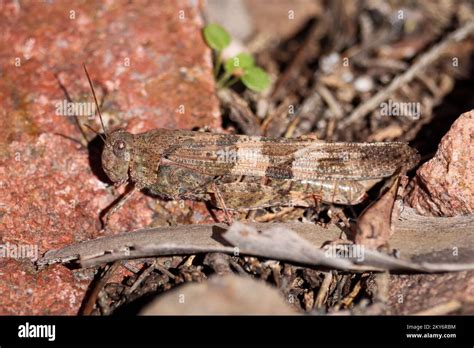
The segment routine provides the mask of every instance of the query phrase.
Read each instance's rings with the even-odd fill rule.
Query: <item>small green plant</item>
[[[203,30],[203,34],[208,46],[215,50],[216,54],[214,69],[214,75],[217,81],[218,88],[227,88],[240,80],[246,87],[256,92],[260,92],[266,89],[270,82],[268,74],[262,69],[256,66],[253,57],[247,53],[241,53],[234,57],[226,60],[223,65],[222,58],[222,51],[231,43],[231,37],[224,28],[216,24],[208,24]],[[222,74],[220,74],[222,68],[222,64],[224,69]]]

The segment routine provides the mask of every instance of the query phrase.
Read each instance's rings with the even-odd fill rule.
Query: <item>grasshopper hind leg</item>
[[[285,206],[311,206],[315,204],[309,199],[302,199],[297,193],[289,191],[290,187],[290,181],[281,186],[272,186],[254,182],[234,182],[232,183],[221,183],[216,185],[217,189],[228,210],[236,210],[240,211],[253,210],[270,207]],[[212,202],[216,207],[223,209],[220,202],[217,200]]]
[[[277,180],[273,179],[270,183],[264,184],[256,182],[239,182],[219,183],[217,187],[223,200],[225,201],[226,208],[230,210],[251,210],[270,207],[283,206],[317,207],[322,203],[332,204],[353,205],[360,203],[365,197],[367,189],[374,184],[374,181],[349,182],[343,181],[331,181],[327,180],[304,182],[300,182],[288,180]],[[218,208],[223,208],[218,201],[213,202]]]

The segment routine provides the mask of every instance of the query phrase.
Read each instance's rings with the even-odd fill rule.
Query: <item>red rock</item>
[[[0,280],[0,290],[1,298],[0,315],[73,315],[77,313],[89,283],[89,280],[81,280],[75,279],[71,271],[62,266],[55,265],[41,271],[37,272],[28,265],[28,263],[11,260],[0,260],[1,273]]]
[[[169,1],[146,3],[89,2],[81,3],[58,2],[53,4],[42,2],[0,3],[0,62],[2,77],[0,81],[0,233],[0,243],[37,245],[40,253],[80,241],[98,237],[100,228],[98,214],[117,197],[91,170],[88,151],[72,140],[82,138],[72,118],[56,114],[56,103],[66,99],[58,78],[74,102],[92,102],[92,96],[81,64],[85,62],[92,77],[99,100],[103,100],[102,112],[109,128],[120,127],[137,133],[158,127],[177,128],[220,127],[219,106],[215,95],[210,51],[202,40],[199,2]],[[69,270],[61,266],[41,271],[37,276],[28,273],[29,262],[20,262],[2,259],[1,271],[8,276],[1,276],[0,297],[0,313],[43,314],[76,314],[80,306],[86,286],[77,284]],[[146,227],[153,219],[152,198],[137,194],[112,218],[108,234]],[[23,283],[34,291],[11,290]],[[96,129],[100,124],[95,117]],[[69,300],[73,293],[76,300]]]
[[[19,137],[19,141],[12,142],[7,148],[8,157],[0,158],[0,195],[4,213],[0,230],[3,242],[38,244],[42,251],[52,248],[57,248],[76,241],[91,238],[99,227],[97,217],[101,202],[100,197],[107,198],[105,187],[91,172],[86,151],[79,149],[77,144],[60,136],[43,133],[37,138],[24,135]]]
[[[220,125],[218,102],[215,95],[210,51],[202,40],[201,30],[202,20],[199,14],[199,8],[182,0],[147,3],[117,3],[113,2],[73,4],[63,3],[50,4],[39,2],[22,3],[19,7],[4,4],[0,12],[0,40],[4,43],[0,49],[2,59],[3,75],[0,84],[6,109],[21,113],[18,117],[28,120],[40,130],[78,135],[69,119],[54,115],[56,102],[66,98],[53,74],[57,73],[74,101],[91,101],[91,95],[81,64],[86,62],[100,97],[104,88],[107,92],[103,108],[104,113],[109,115],[113,123],[137,132],[157,127],[188,128],[209,126],[217,129]],[[15,58],[19,58],[20,66],[15,66]],[[179,112],[180,105],[184,105],[184,113]]]
[[[461,302],[461,308],[453,313],[445,313],[447,314],[474,315],[474,303],[472,299],[474,295],[474,272],[470,271],[464,271],[462,272],[453,272],[441,274],[418,274],[390,275],[387,300],[388,315],[412,315],[422,311],[431,309],[436,306],[455,300]]]
[[[449,131],[442,139],[434,158],[423,165],[418,169],[416,177],[412,181],[412,189],[406,200],[419,214],[437,216],[453,216],[474,213],[474,109],[461,115],[454,123]]]

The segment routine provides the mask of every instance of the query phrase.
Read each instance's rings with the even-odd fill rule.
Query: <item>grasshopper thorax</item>
[[[132,154],[134,137],[133,134],[127,132],[121,129],[119,129],[107,135],[102,156],[102,166],[109,179],[116,184],[122,184],[128,181],[129,177],[129,171]]]

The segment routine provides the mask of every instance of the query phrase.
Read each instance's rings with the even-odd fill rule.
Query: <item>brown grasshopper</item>
[[[102,156],[103,169],[112,182],[118,185],[132,182],[133,188],[106,215],[106,221],[135,191],[144,190],[160,197],[173,200],[184,199],[210,201],[214,206],[226,210],[244,210],[287,205],[308,207],[315,206],[319,202],[347,205],[355,205],[364,200],[367,191],[378,182],[399,172],[413,168],[419,162],[419,155],[416,150],[401,142],[349,143],[340,142],[326,143],[309,136],[290,139],[240,135],[218,134],[193,131],[158,129],[139,134],[132,134],[123,130],[117,130],[108,134],[105,129],[91,80],[84,65],[105,135],[105,144]]]

